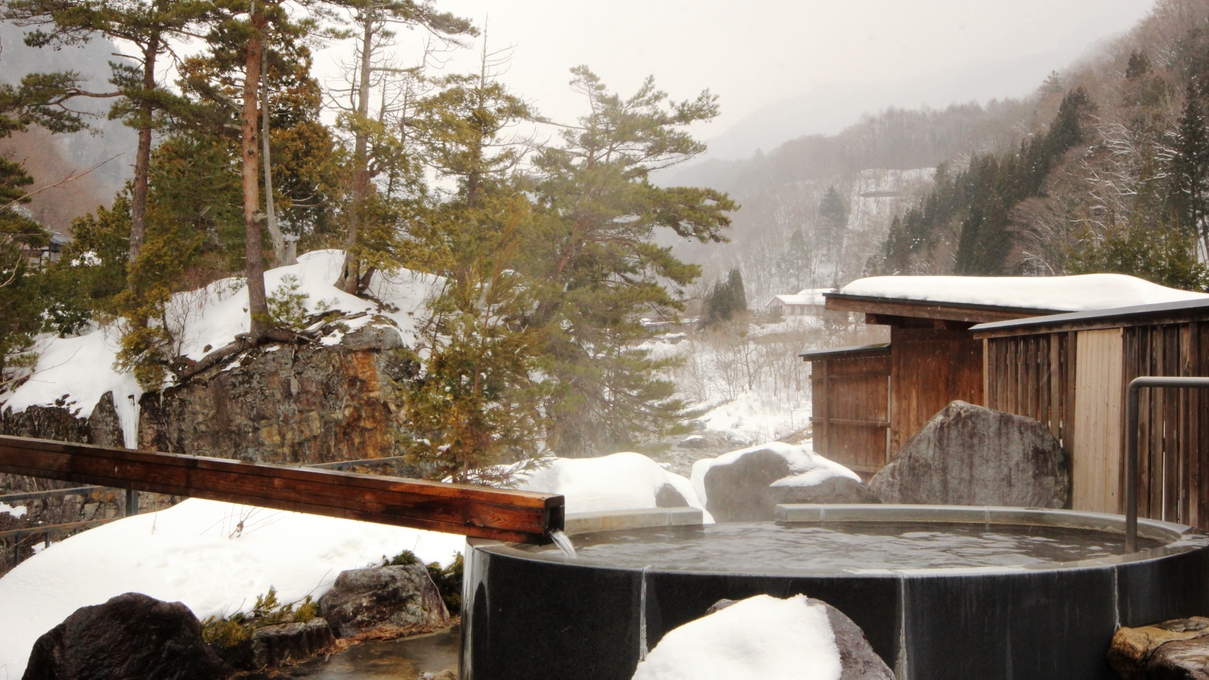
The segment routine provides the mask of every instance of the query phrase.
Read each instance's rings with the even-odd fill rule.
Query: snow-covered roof
[[[1084,275],[1049,277],[887,276],[863,278],[852,282],[838,291],[841,295],[962,305],[971,305],[1059,311],[1089,311],[1128,306],[1201,299],[1209,299],[1209,295],[1164,287],[1135,277],[1118,274],[1088,274]]]
[[[804,289],[795,294],[782,294],[774,295],[768,304],[770,305],[777,302],[786,306],[823,306],[825,302],[824,294],[834,292],[834,288],[819,288],[815,289]]]

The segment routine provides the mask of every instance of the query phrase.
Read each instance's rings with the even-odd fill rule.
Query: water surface
[[[1091,530],[1029,525],[870,522],[832,523],[825,526],[763,522],[718,524],[690,530],[644,530],[576,535],[573,539],[578,559],[624,567],[735,572],[771,570],[815,570],[913,569],[947,567],[999,567],[1032,566],[1124,555],[1123,535]],[[1160,541],[1139,538],[1139,550],[1160,546]],[[541,552],[557,551],[556,547],[529,548]]]

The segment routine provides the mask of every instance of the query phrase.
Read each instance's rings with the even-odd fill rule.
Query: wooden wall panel
[[[893,327],[891,337],[892,395],[890,456],[896,455],[906,441],[951,401],[962,400],[976,404],[983,403],[983,367],[982,342],[973,340],[968,330],[933,329]]]
[[[887,433],[890,417],[890,353],[888,349],[884,353],[851,357],[828,357],[812,361],[812,419],[814,431],[814,447],[816,451],[852,469],[867,479],[887,463]]]
[[[1116,513],[1120,512],[1120,469],[1122,453],[1123,399],[1123,334],[1120,328],[1078,332],[1077,337],[1075,383],[1076,396],[1074,426],[1075,443],[1072,453],[1072,509]]]

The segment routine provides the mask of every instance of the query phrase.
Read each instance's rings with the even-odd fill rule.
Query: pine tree
[[[848,209],[835,187],[830,185],[819,206],[819,216],[824,247],[831,262],[832,268],[831,277],[833,286],[838,286],[839,270],[843,253],[848,217]]]
[[[25,36],[28,46],[60,48],[83,43],[99,35],[133,48],[132,60],[111,62],[113,90],[92,93],[76,86],[67,91],[73,97],[115,98],[111,114],[139,132],[131,194],[131,225],[129,258],[138,258],[145,232],[146,195],[153,131],[158,127],[157,114],[183,106],[184,102],[157,80],[157,63],[171,53],[173,41],[187,38],[206,17],[210,9],[209,3],[199,0],[125,2],[117,0],[8,0],[3,17],[23,26],[39,27]]]
[[[1202,253],[1209,253],[1209,136],[1199,89],[1193,81],[1187,88],[1184,108],[1178,120],[1175,149],[1171,162],[1171,185],[1169,202],[1177,224],[1199,242]]]
[[[674,313],[681,306],[672,290],[697,278],[700,268],[678,261],[668,249],[651,243],[655,228],[664,226],[682,237],[708,242],[725,240],[721,232],[731,223],[727,213],[737,207],[725,194],[708,189],[654,186],[648,179],[651,171],[684,161],[705,149],[682,128],[717,114],[715,100],[707,91],[694,100],[672,102],[648,79],[633,96],[625,99],[608,91],[599,78],[586,67],[576,67],[572,86],[588,99],[588,112],[575,127],[564,130],[562,147],[544,149],[534,161],[540,177],[535,190],[540,210],[527,272],[541,287],[541,299],[533,320],[547,333],[543,368],[556,388],[544,406],[551,423],[547,443],[559,454],[589,454],[617,446],[633,447],[667,429],[683,412],[683,404],[672,398],[673,385],[658,377],[666,362],[655,361],[633,344],[645,336],[638,312]]]
[[[342,3],[352,11],[351,21],[357,42],[357,64],[347,91],[350,103],[343,111],[342,123],[352,142],[348,192],[349,204],[345,212],[345,260],[336,285],[349,293],[360,293],[365,289],[376,266],[382,265],[381,250],[365,246],[383,240],[383,231],[393,227],[374,217],[381,214],[374,178],[392,165],[392,159],[411,152],[399,136],[409,126],[407,105],[388,102],[384,93],[376,115],[371,110],[371,93],[387,91],[387,83],[392,79],[415,77],[385,62],[384,53],[391,47],[398,28],[422,28],[441,39],[456,43],[458,36],[474,34],[474,30],[466,20],[447,13],[437,12],[430,3],[410,0],[346,0]]]
[[[703,316],[701,325],[704,329],[723,324],[745,316],[748,310],[747,301],[741,271],[737,267],[731,269],[726,280],[715,282],[711,293],[704,303]]]

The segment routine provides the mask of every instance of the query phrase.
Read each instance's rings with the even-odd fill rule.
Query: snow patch
[[[744,391],[735,398],[712,408],[698,419],[708,431],[727,433],[737,444],[754,443],[771,440],[787,434],[809,422],[810,412],[809,402],[795,405],[782,400],[766,399],[754,391]]]
[[[698,498],[692,483],[683,477],[667,471],[645,455],[628,451],[600,457],[577,459],[556,458],[546,467],[533,473],[516,486],[521,490],[563,494],[567,513],[656,508],[656,494],[667,483],[683,496],[690,506],[705,511],[704,505]],[[712,523],[712,518],[705,512],[705,522]]]
[[[23,505],[14,507],[1,502],[0,503],[0,514],[8,514],[15,518],[20,518],[27,514],[27,507]]]
[[[1071,276],[1041,277],[886,276],[859,279],[843,287],[839,293],[847,295],[964,304],[972,304],[1070,312],[1102,310],[1120,307],[1209,298],[1209,294],[1191,292],[1164,287],[1135,277],[1118,274],[1087,274]]]
[[[810,603],[803,594],[782,601],[764,594],[734,603],[721,610],[670,631],[637,667],[633,680],[732,680],[736,678],[758,678],[762,680],[840,680],[842,669],[838,647],[824,607]]]
[[[34,641],[81,606],[96,605],[124,592],[140,592],[162,600],[183,602],[200,618],[250,610],[258,596],[275,587],[282,602],[293,602],[309,594],[316,599],[329,589],[340,571],[375,564],[404,550],[412,550],[421,561],[448,564],[465,546],[461,536],[195,499],[190,499],[164,511],[121,519],[53,544],[0,577],[0,669],[7,666],[8,678],[21,678]]]
[[[92,413],[100,399],[107,392],[113,391],[115,404],[128,446],[136,431],[134,424],[134,410],[143,392],[132,374],[116,372],[114,365],[121,337],[115,327],[110,326],[76,337],[50,339],[45,343],[30,378],[15,390],[0,396],[5,408],[18,414],[33,405],[53,405],[58,403],[67,407],[78,417],[86,418]]]

